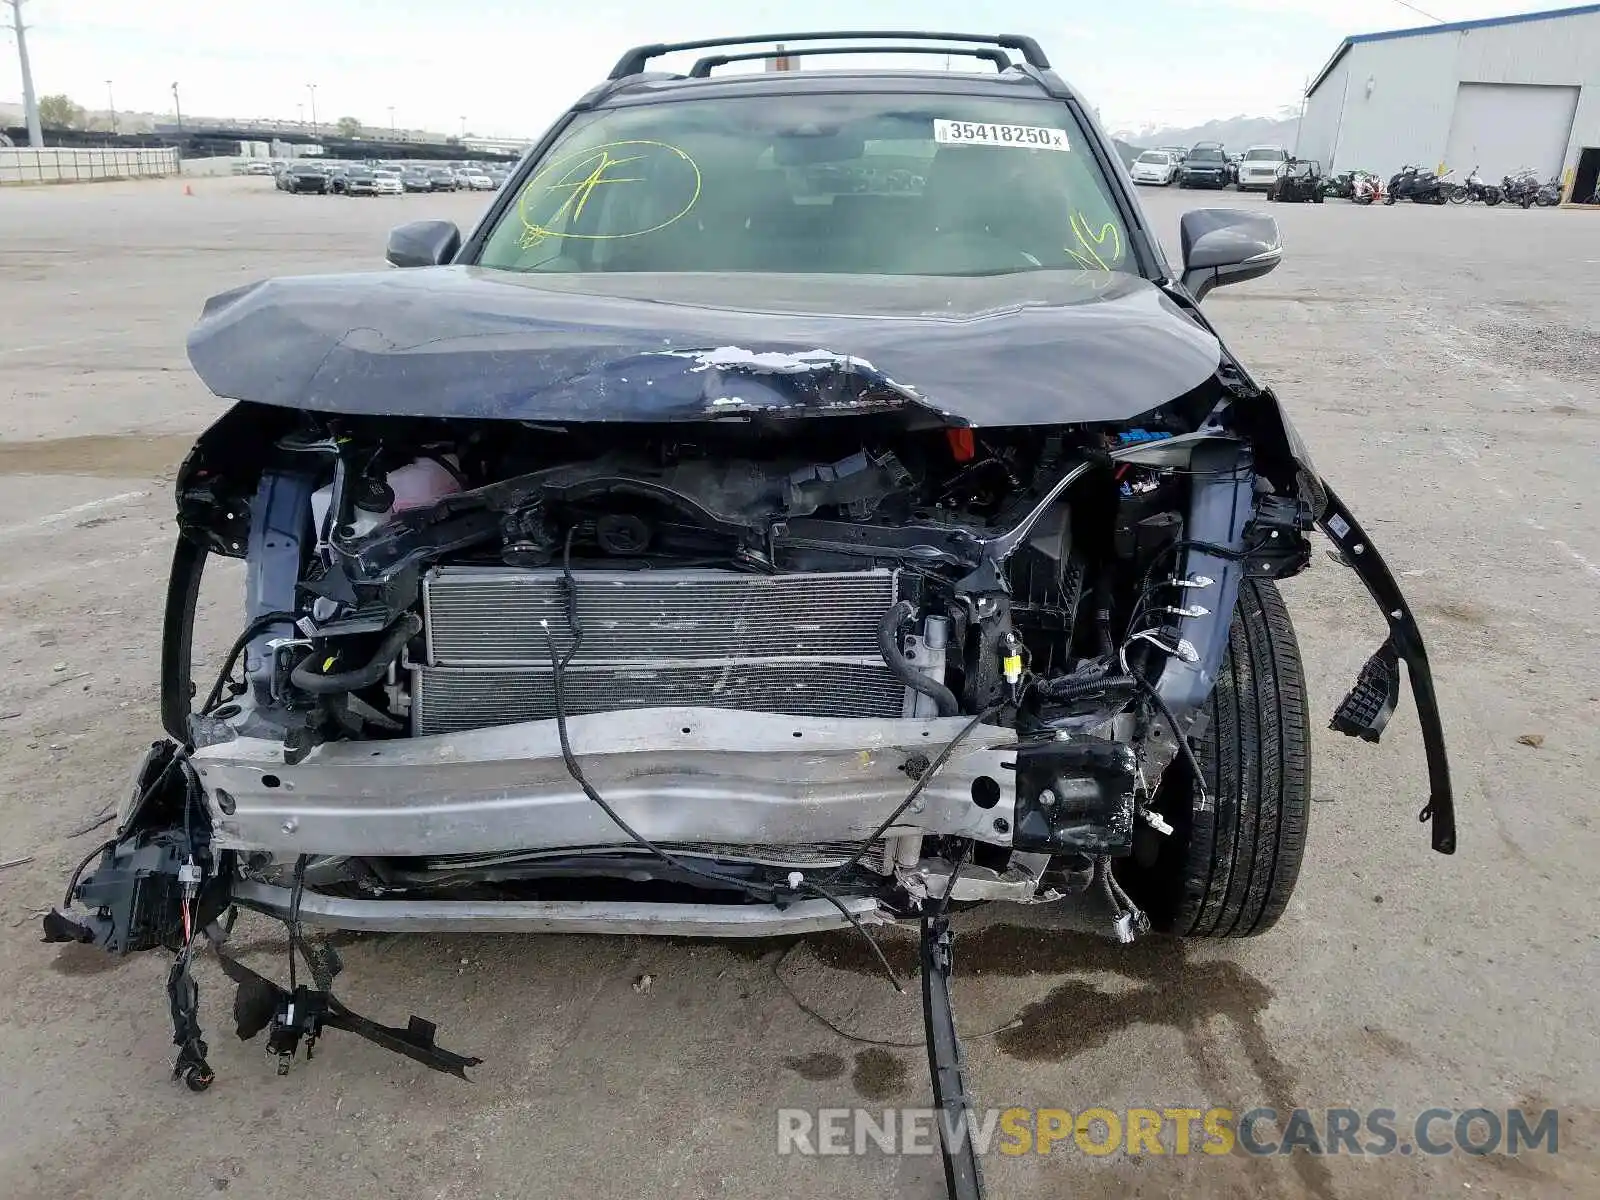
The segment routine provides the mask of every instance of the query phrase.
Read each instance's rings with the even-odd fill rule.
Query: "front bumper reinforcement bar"
[[[298,900],[298,918],[304,925],[362,931],[416,933],[528,933],[730,937],[761,937],[831,930],[848,924],[846,917],[830,901],[802,900],[782,906],[766,904],[714,904],[589,901],[518,901],[366,900],[329,896],[305,889]],[[293,910],[293,890],[253,880],[235,880],[231,893],[234,903],[287,922]],[[840,897],[842,906],[863,925],[884,925],[894,918],[872,897]]]

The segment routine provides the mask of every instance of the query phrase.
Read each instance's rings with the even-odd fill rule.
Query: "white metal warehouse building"
[[[1558,10],[1354,36],[1345,40],[1309,87],[1297,141],[1296,156],[1320,161],[1327,172],[1365,168],[1386,178],[1407,164],[1451,166],[1462,180],[1476,165],[1492,183],[1518,168],[1531,167],[1545,179],[1561,173],[1573,195],[1585,198],[1593,194],[1600,169],[1600,3]]]

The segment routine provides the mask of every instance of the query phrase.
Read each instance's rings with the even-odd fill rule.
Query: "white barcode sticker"
[[[1071,151],[1066,130],[1057,128],[935,119],[933,123],[935,143],[969,145],[983,145],[1015,148]]]

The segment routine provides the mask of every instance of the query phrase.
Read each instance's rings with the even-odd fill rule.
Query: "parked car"
[[[1267,200],[1291,203],[1304,202],[1322,204],[1325,198],[1324,182],[1319,163],[1313,160],[1291,159],[1281,165],[1272,185],[1268,189]]]
[[[1179,165],[1168,152],[1156,150],[1142,152],[1134,161],[1130,170],[1131,179],[1137,184],[1155,184],[1165,187],[1173,182]]]
[[[428,174],[432,182],[432,191],[452,191],[457,190],[458,185],[455,172],[448,168],[429,168]]]
[[[333,181],[333,189],[336,193],[349,196],[377,194],[376,187],[376,175],[371,169],[359,166],[352,166],[336,172]]]
[[[279,177],[279,185],[281,189],[293,193],[306,193],[325,194],[329,189],[329,175],[321,166],[307,163],[295,163],[286,167]]]
[[[248,176],[269,176],[273,174],[273,169],[270,163],[262,160],[253,160],[245,164],[243,173]]]
[[[1187,156],[1177,170],[1176,178],[1180,188],[1209,188],[1222,189],[1226,187],[1230,178],[1225,152],[1219,143],[1203,142],[1190,149]]]
[[[373,173],[374,181],[374,193],[380,195],[401,195],[405,191],[400,174],[397,170],[378,170]]]
[[[351,1012],[330,990],[338,962],[302,929],[780,936],[834,928],[861,937],[898,987],[872,927],[915,921],[933,1088],[952,1193],[974,1198],[980,1176],[950,998],[951,904],[1043,902],[1093,887],[1114,938],[1253,936],[1291,912],[1299,939],[1326,935],[1326,915],[1290,906],[1308,835],[1313,698],[1279,582],[1306,570],[1317,527],[1374,598],[1385,638],[1332,718],[1335,731],[1376,743],[1409,680],[1429,779],[1425,821],[1436,851],[1455,851],[1454,810],[1439,710],[1420,631],[1379,548],[1312,462],[1280,396],[1250,372],[1199,309],[1213,290],[1267,275],[1283,255],[1278,223],[1267,212],[1206,208],[1183,216],[1172,262],[1092,112],[1030,37],[970,37],[1020,53],[1028,73],[851,71],[818,90],[810,72],[646,75],[651,59],[709,43],[633,48],[518,168],[519,204],[492,204],[466,237],[449,221],[410,222],[390,234],[387,271],[268,280],[213,297],[186,343],[199,380],[226,405],[179,468],[159,707],[166,737],[149,748],[103,848],[89,854],[44,922],[45,940],[176,953],[158,996],[174,1023],[175,1077],[199,1091],[212,1083],[191,959],[203,947],[239,989],[231,1009],[241,1038],[263,1034],[281,1072],[333,1028],[457,1075],[480,1060],[440,1047],[431,1021],[384,1027]],[[231,650],[191,680],[202,573],[210,556],[241,559],[247,615]],[[225,934],[237,907],[286,923],[288,953],[312,960],[284,986],[234,954]],[[1413,822],[1410,798],[1380,797],[1339,814],[1337,861]],[[926,162],[920,191],[857,192],[784,167],[821,158],[877,178]],[[78,971],[77,986],[116,989],[103,1029],[152,1044],[146,1022],[128,1018],[127,979]],[[1176,946],[1154,947],[1172,989],[1200,964]],[[164,619],[125,596],[129,626]],[[120,1047],[101,1049],[98,1071],[125,1066]]]
[[[1279,146],[1260,145],[1250,147],[1246,150],[1240,162],[1237,183],[1240,192],[1254,190],[1269,191],[1277,177],[1279,168],[1291,158],[1288,151]]]
[[[433,178],[426,169],[412,167],[404,170],[401,175],[401,181],[405,191],[421,193],[435,190]]]
[[[495,182],[486,172],[469,170],[460,174],[457,178],[464,181],[464,185],[472,190],[495,190]]]

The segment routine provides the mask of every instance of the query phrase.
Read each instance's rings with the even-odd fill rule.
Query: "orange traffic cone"
[[[184,186],[183,193],[184,196],[193,196],[194,194],[192,186],[186,183]]]

